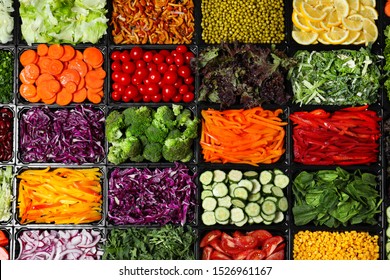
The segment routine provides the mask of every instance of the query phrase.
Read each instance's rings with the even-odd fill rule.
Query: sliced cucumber
[[[234,195],[234,190],[238,187],[239,187],[237,183],[232,183],[234,184],[230,184],[229,187],[229,195],[233,197]]]
[[[278,210],[277,209],[275,202],[271,200],[267,200],[267,199],[262,203],[261,208],[261,210],[264,214],[269,215],[276,214],[274,213]]]
[[[278,200],[279,199],[273,196],[268,196],[264,198],[266,199],[264,200],[270,200],[276,203],[277,203]]]
[[[276,197],[280,197],[278,198],[284,197],[284,195],[283,190],[279,187],[275,186],[274,185],[271,189],[272,194]]]
[[[284,216],[283,212],[279,211],[278,210],[275,214],[275,218],[273,219],[273,223],[279,223],[283,221],[284,220]]]
[[[245,178],[250,180],[253,179],[257,179],[259,175],[258,172],[254,171],[246,171],[245,173],[244,171],[244,176]]]
[[[273,222],[274,218],[275,220],[276,215],[275,213],[268,215],[262,212],[261,215],[265,222],[266,221]]]
[[[219,198],[217,198],[218,207],[219,206],[225,207],[229,209],[232,205],[231,200],[231,198],[228,194],[227,196]]]
[[[227,221],[230,217],[230,212],[227,208],[219,206],[219,207],[216,208],[214,212],[215,218],[218,222],[220,222]]]
[[[202,208],[207,211],[212,211],[216,208],[217,204],[217,200],[213,197],[206,197],[202,202]]]
[[[243,220],[239,222],[237,222],[234,224],[238,227],[241,227],[245,225],[248,221],[249,220],[247,216],[245,216]]]
[[[289,182],[289,177],[283,174],[279,174],[275,176],[274,181],[274,185],[283,189],[284,188],[288,186]]]
[[[239,187],[235,188],[235,189],[233,193],[233,196],[236,198],[240,198],[242,200],[247,200],[249,195],[248,190],[244,187]]]
[[[254,202],[249,202],[245,207],[245,213],[250,217],[255,217],[259,215],[261,210],[260,205]]]
[[[243,175],[243,173],[241,171],[237,170],[233,170],[235,169],[231,170],[230,170],[228,174],[228,180],[231,182],[238,183],[241,179],[242,181]]]
[[[220,182],[213,186],[212,192],[215,197],[223,197],[227,195],[229,191],[228,188],[225,183]]]
[[[238,198],[232,198],[231,201],[232,205],[233,205],[240,208],[244,208],[246,205],[245,201],[242,200]]]
[[[259,193],[253,193],[248,196],[248,201],[253,202],[255,202],[259,200],[261,196],[262,195],[258,192]]]
[[[229,224],[230,220],[229,218],[228,220],[224,221],[217,221],[218,224],[225,225]]]
[[[269,221],[265,220],[263,221],[264,225],[271,225],[272,223],[272,221]]]
[[[231,221],[235,223],[240,222],[246,217],[245,213],[244,212],[241,208],[232,208],[230,211],[230,213]]]
[[[251,225],[255,222],[254,221],[252,217],[248,217],[248,224],[252,224]]]
[[[213,197],[213,194],[211,190],[203,190],[201,193],[201,199],[203,200],[207,197]]]
[[[207,185],[211,184],[211,183],[213,180],[213,172],[211,171],[205,171],[199,176],[199,180],[202,185]]]
[[[240,187],[244,187],[249,191],[247,192],[252,192],[253,187],[253,183],[249,180],[245,179],[242,179],[242,180],[238,182],[238,186]]]
[[[263,170],[260,174],[259,176],[259,180],[262,185],[265,185],[271,183],[273,179],[273,173],[271,171]]]
[[[386,250],[385,248],[387,254],[390,253],[390,242],[389,240],[386,244],[386,248],[385,246]]]
[[[224,171],[220,170],[214,170],[213,173],[213,181],[216,182],[224,182],[224,181],[226,178],[226,173]]]
[[[203,189],[206,190],[212,190],[212,185],[211,184],[209,185],[202,185]]]
[[[216,221],[215,216],[213,211],[207,211],[203,213],[201,217],[203,224],[208,226],[215,225],[216,223]]]
[[[254,222],[258,224],[263,222],[264,220],[261,215],[259,215],[255,217],[252,217],[254,221]]]
[[[280,175],[278,174],[284,175],[284,172],[277,168],[276,167],[273,171],[273,173],[276,175]]]
[[[262,195],[259,200],[256,202],[261,205],[264,201],[265,199],[264,195],[263,197]]]
[[[252,182],[253,186],[253,188],[251,192],[254,193],[259,193],[261,189],[261,185],[259,181],[256,179],[251,179],[250,181]]]
[[[280,198],[277,202],[277,207],[280,211],[284,212],[288,210],[288,201],[286,197],[284,197]]]
[[[264,194],[272,194],[271,188],[275,185],[272,184],[265,184],[264,186],[263,184],[261,189]]]
[[[388,206],[386,210],[386,215],[389,220],[390,217],[390,206]]]
[[[390,238],[390,227],[388,227],[386,231],[386,234],[387,238]]]

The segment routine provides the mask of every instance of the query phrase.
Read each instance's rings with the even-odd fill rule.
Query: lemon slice
[[[349,14],[350,9],[347,0],[335,0],[334,2],[334,6],[338,14],[339,18],[347,17]]]
[[[363,18],[363,29],[366,40],[366,46],[368,43],[372,43],[376,41],[378,37],[378,29],[374,22],[369,19],[365,18]]]
[[[345,45],[349,45],[354,43],[360,36],[362,32],[356,31],[351,31],[350,29],[349,34],[347,38],[342,44]]]
[[[341,19],[339,18],[337,10],[333,9],[328,15],[326,18],[326,26],[330,27],[335,26],[337,26],[341,24]]]
[[[329,28],[325,29],[321,23],[323,22],[312,22],[306,19],[306,23],[310,30],[314,32],[321,32],[325,30],[329,30],[327,29]]]
[[[370,19],[374,21],[377,20],[378,20],[378,13],[376,9],[370,6],[365,6],[361,5],[359,12],[362,16]]]
[[[346,2],[348,2],[350,10],[359,11],[360,5],[360,1],[358,0],[349,0]]]
[[[301,11],[304,17],[309,20],[311,21],[318,22],[322,21],[326,16],[326,13],[321,10],[319,10],[308,4],[304,2],[303,2],[301,6]]]
[[[310,27],[308,26],[307,25],[308,20],[302,16],[300,15],[294,10],[292,16],[292,21],[297,28],[303,31],[311,31]]]
[[[329,31],[324,33],[323,35],[323,39],[329,43],[332,44],[336,45],[337,44],[342,44],[348,38],[349,34],[349,30],[346,30],[339,28],[336,27]]]
[[[308,45],[312,44],[316,42],[318,37],[318,33],[301,31],[292,31],[292,38],[298,43],[302,45]]]
[[[376,4],[376,0],[360,0],[360,4],[366,6],[374,7],[375,9]]]
[[[354,45],[358,45],[365,44],[366,40],[364,33],[364,31],[360,31],[359,33],[359,37],[353,42]]]
[[[362,16],[358,14],[353,14],[355,15],[351,15],[345,18],[342,18],[342,23],[345,28],[349,30],[356,31],[360,31],[363,27],[363,16]]]
[[[319,43],[320,42],[322,44],[327,45],[331,44],[325,40],[324,37],[324,32],[323,32],[321,33],[320,33],[317,39]]]

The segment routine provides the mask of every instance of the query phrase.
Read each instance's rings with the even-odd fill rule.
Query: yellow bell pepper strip
[[[79,169],[67,168],[57,168],[52,170],[48,167],[44,169],[28,169],[22,172],[17,176],[18,182],[18,215],[21,224],[36,223],[75,224],[90,223],[98,221],[102,218],[102,193],[101,178],[102,174],[98,168]]]

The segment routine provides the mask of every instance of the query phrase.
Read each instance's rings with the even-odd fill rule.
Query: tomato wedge
[[[4,247],[8,245],[9,245],[9,240],[5,233],[4,232],[0,230],[0,247]]]
[[[257,247],[258,247],[258,241],[255,237],[248,235],[245,236],[238,236],[233,238],[234,243],[236,243],[240,248],[244,250],[249,249],[253,249]]]
[[[199,246],[202,248],[208,245],[211,241],[220,237],[221,237],[222,232],[219,230],[213,230],[209,232],[208,232],[202,239]]]
[[[245,260],[249,254],[250,254],[254,251],[256,250],[254,249],[246,249],[248,250],[241,251],[241,252],[234,255],[233,254],[233,259],[236,260]]]
[[[203,248],[202,256],[202,260],[210,260],[212,252],[214,251],[212,247],[208,246],[207,246]]]
[[[242,232],[237,230],[233,232],[232,235],[234,237],[244,236],[246,235]]]
[[[249,235],[256,238],[257,240],[257,245],[261,247],[262,247],[264,242],[268,239],[272,237],[272,235],[269,231],[265,230],[253,230],[255,231],[248,232],[248,236]]]
[[[221,240],[219,239],[216,239],[212,240],[209,244],[213,249],[222,253],[227,254],[223,249],[221,246]]]
[[[247,255],[246,260],[262,260],[266,258],[266,253],[262,250],[261,250],[257,249],[259,250],[254,250],[249,254]]]
[[[263,249],[266,254],[267,257],[271,255],[276,249],[278,245],[282,243],[284,241],[283,237],[279,236],[273,236],[265,241],[263,245]]]
[[[284,260],[285,257],[284,250],[279,251],[275,252],[267,257],[266,260]]]
[[[221,240],[221,247],[226,253],[230,255],[234,255],[239,253],[244,250],[243,249],[243,248],[237,244],[231,236],[225,233],[222,233]]]
[[[222,253],[215,250],[211,253],[210,260],[231,260],[231,258],[225,254]]]

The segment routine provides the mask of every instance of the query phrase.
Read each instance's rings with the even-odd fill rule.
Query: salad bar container
[[[1,243],[0,257],[14,259],[160,259],[159,239],[171,252],[160,251],[171,259],[390,259],[389,129],[390,93],[385,84],[390,72],[390,15],[385,14],[386,0],[294,0],[267,1],[272,7],[269,15],[262,9],[254,13],[271,26],[265,31],[257,31],[256,23],[241,22],[244,34],[239,34],[232,22],[240,16],[233,13],[246,1],[177,0],[99,1],[92,9],[97,32],[106,25],[106,30],[93,41],[70,42],[69,38],[59,42],[41,30],[36,40],[22,20],[32,24],[28,1],[12,1],[13,11],[9,12],[14,22],[11,40],[0,45],[0,51],[8,51],[13,56],[10,99],[0,104],[0,132],[7,129],[6,136],[1,135],[0,240],[9,240]],[[326,19],[317,10],[341,13],[342,7],[357,5],[366,17],[371,11],[377,30],[375,41],[361,44],[324,44],[319,34],[312,43],[302,44],[303,31],[315,37],[299,19],[322,31],[320,21]],[[161,23],[166,15],[162,12],[181,8],[170,15],[175,37],[167,39],[168,32],[142,35],[148,28],[161,28],[159,22],[150,24],[146,18],[138,34],[120,28],[124,20],[120,14],[126,9],[132,15],[139,4],[145,12],[155,9],[161,13]],[[32,79],[35,72],[27,67],[37,65],[43,69],[43,58],[54,59],[52,45],[72,46],[73,56],[60,65],[69,71],[85,71],[76,81],[58,74],[46,74],[52,85],[38,86],[39,73]],[[344,77],[348,86],[362,87],[355,97],[337,99],[321,95],[330,75]],[[255,74],[264,75],[263,88],[274,89],[271,99],[252,96],[262,91],[249,84]],[[346,64],[330,66],[332,52],[340,51],[331,61],[350,56],[349,73],[342,73]],[[225,34],[229,44],[220,44],[222,29],[209,29],[227,22],[232,31]],[[356,64],[362,63],[367,79],[363,85],[357,84]],[[136,75],[119,76],[126,71],[133,73],[136,67],[146,69],[147,74],[138,82]],[[64,101],[59,97],[62,91],[84,94],[82,98]],[[317,52],[329,67],[309,64]],[[323,241],[313,253],[304,241]],[[308,50],[307,65],[294,68]],[[268,64],[266,71],[256,67],[257,59]],[[223,14],[219,8],[208,12],[209,7],[224,6],[229,13]],[[241,76],[248,79],[248,84],[238,85]],[[231,57],[225,60],[212,60],[224,54]],[[353,12],[343,16],[354,22]],[[323,18],[310,23],[310,16]],[[46,97],[32,103],[38,94]],[[274,22],[282,21],[280,32]],[[304,97],[306,89],[314,95]],[[369,245],[360,248],[359,240]],[[238,159],[246,151],[248,158]],[[258,34],[262,40],[252,42]],[[0,79],[5,71],[0,66]],[[343,85],[337,85],[347,95]],[[247,17],[253,19],[253,10]],[[173,78],[164,74],[169,71]]]

